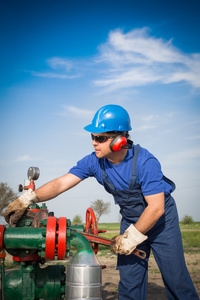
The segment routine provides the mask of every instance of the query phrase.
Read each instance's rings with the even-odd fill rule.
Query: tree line
[[[18,193],[16,193],[9,187],[7,183],[2,183],[1,181],[0,186],[0,217],[4,217],[4,212],[8,205],[18,197]],[[108,214],[110,211],[110,203],[106,202],[101,199],[96,199],[98,200],[92,201],[90,206],[93,210],[95,212],[97,223],[99,222],[100,217],[104,214]],[[193,219],[190,215],[185,215],[181,221],[184,224],[188,224],[193,223]],[[81,215],[75,215],[72,222],[74,224],[79,224],[83,223],[83,221]]]

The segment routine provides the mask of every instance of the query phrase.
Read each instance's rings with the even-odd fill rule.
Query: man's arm
[[[67,173],[67,174],[51,181],[47,183],[41,187],[34,191],[37,196],[39,202],[47,201],[56,197],[62,193],[70,189],[75,186],[83,180],[80,178],[70,173]]]
[[[159,219],[164,213],[165,210],[164,205],[165,202],[164,197],[164,192],[152,195],[146,196],[145,195],[145,199],[148,205],[145,209],[144,211],[135,225],[134,225],[136,229],[140,232],[144,234],[150,230],[156,223]]]
[[[17,199],[11,203],[9,205],[4,214],[5,219],[11,226],[15,226],[17,222],[22,216],[28,207],[29,206],[35,203],[42,202],[52,199],[56,197],[63,192],[68,190],[76,185],[83,180],[80,179],[80,178],[70,173],[67,174],[51,181],[39,188],[35,191],[33,191],[30,189],[23,194]]]
[[[116,253],[128,255],[131,254],[136,247],[148,238],[145,234],[147,232],[152,228],[163,214],[164,212],[164,193],[160,193],[158,194],[147,196],[145,196],[145,199],[148,205],[142,214],[139,219],[135,224],[131,224],[124,233],[123,235],[118,235],[120,236],[115,237],[115,244],[111,246],[111,250],[115,252]]]

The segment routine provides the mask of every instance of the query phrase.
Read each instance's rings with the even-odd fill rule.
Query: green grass
[[[184,224],[181,222],[178,224],[180,225],[180,229],[191,229],[195,230],[196,229],[200,229],[200,222],[193,222],[189,224]]]
[[[111,239],[115,236],[119,234],[119,232],[117,233],[118,232],[110,233],[106,233],[108,232],[104,233],[100,233],[99,236],[101,236],[105,237],[109,239]]]
[[[183,252],[190,253],[199,253],[200,251],[200,231],[182,231],[182,235],[183,247],[186,248],[194,248],[192,249],[185,249],[185,251]],[[108,231],[119,231],[117,232],[102,233],[98,235],[111,239],[115,236],[119,234],[120,224],[118,223],[102,223],[98,224],[98,229],[105,229]],[[186,226],[185,224],[180,223],[180,228],[183,229],[191,229],[195,230],[196,229],[200,229],[200,222],[194,222]],[[105,255],[110,252],[109,247],[103,246],[104,245],[99,245],[99,250],[101,253],[101,255]]]
[[[182,234],[183,247],[186,248],[200,248],[200,232],[196,231],[187,231],[189,232],[184,232],[180,233]],[[111,239],[118,234],[116,233],[102,233],[98,235]],[[100,245],[99,244],[99,249],[109,249],[109,247],[104,246]]]
[[[99,243],[99,249],[98,247],[100,254],[100,256],[107,256],[105,255],[110,254],[110,250],[109,246],[101,245]],[[105,237],[109,239],[111,239],[115,236],[119,234],[120,233],[100,233],[99,236],[101,236]]]
[[[98,223],[98,229],[100,230],[104,229],[109,230],[120,230],[120,223]]]
[[[186,231],[181,233],[182,235],[183,247],[188,248],[200,248],[200,232],[198,231]]]
[[[119,230],[120,228],[120,223],[98,223],[98,229],[100,230],[104,229],[109,230]],[[192,222],[191,224],[187,224],[187,225],[182,223],[181,221],[179,224],[181,229],[191,229],[195,230],[196,229],[200,230],[200,222]]]

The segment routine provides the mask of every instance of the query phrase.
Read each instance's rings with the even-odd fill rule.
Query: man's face
[[[95,152],[97,157],[100,158],[109,158],[113,153],[110,148],[110,144],[112,141],[114,137],[114,135],[107,133],[100,133],[98,134],[92,133],[92,135],[94,138],[92,142],[92,144],[94,147]],[[101,143],[96,140],[95,141],[95,137],[99,137],[97,136],[102,136],[109,137],[113,136],[113,138],[108,138],[107,141],[105,141]]]

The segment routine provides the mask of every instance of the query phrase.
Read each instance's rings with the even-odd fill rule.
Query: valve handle
[[[85,229],[86,233],[90,233],[95,235],[98,236],[98,231],[96,218],[94,212],[90,206],[86,211],[86,224]],[[98,244],[96,243],[90,243],[92,247],[95,254],[97,254],[98,250]]]

